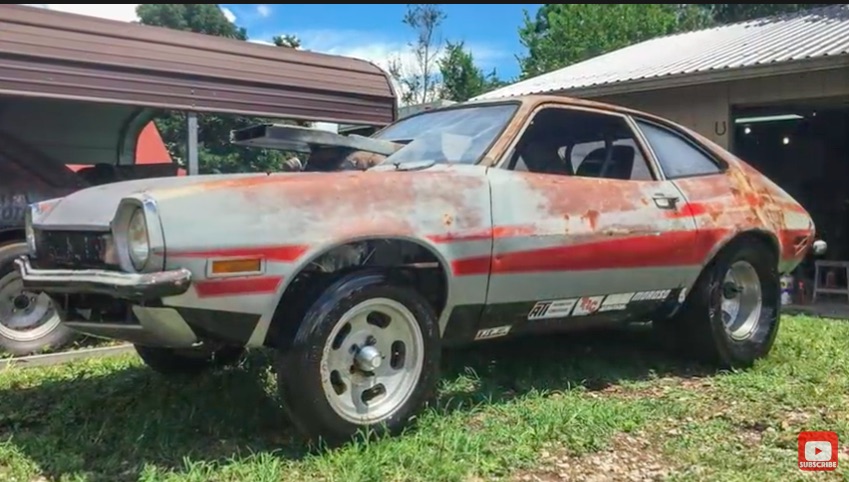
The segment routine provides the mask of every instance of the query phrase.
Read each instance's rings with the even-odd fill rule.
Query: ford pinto
[[[341,443],[363,428],[397,434],[435,397],[442,347],[503,337],[648,320],[663,338],[693,357],[727,367],[745,367],[769,353],[779,327],[779,276],[797,266],[808,253],[825,251],[807,211],[778,186],[732,154],[694,132],[663,118],[614,106],[561,97],[529,96],[500,101],[475,101],[418,114],[396,122],[368,138],[337,136],[341,149],[324,160],[356,151],[373,157],[347,166],[296,161],[298,172],[196,176],[124,182],[94,187],[30,206],[26,230],[30,254],[15,260],[26,288],[52,293],[69,315],[66,325],[86,334],[131,341],[146,364],[161,373],[197,373],[209,367],[236,363],[245,347],[267,347],[279,354],[276,369],[281,399],[294,424],[309,438]],[[286,127],[266,125],[232,133],[235,141],[248,145],[284,145]],[[315,141],[306,150],[322,151],[322,141]]]

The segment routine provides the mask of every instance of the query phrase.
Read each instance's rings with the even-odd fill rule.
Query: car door
[[[694,220],[685,207],[681,193],[672,182],[664,180],[636,134],[629,117],[603,111],[558,107],[545,107],[535,113],[515,147],[515,153],[504,169],[490,169],[494,245],[483,328],[509,325],[519,329],[578,319],[616,318],[625,319],[647,316],[664,301],[674,299],[694,268],[693,247],[696,237]]]
[[[698,236],[694,246],[694,256],[700,259],[699,268],[710,258],[715,248],[734,231],[732,227],[749,225],[753,210],[750,205],[737,199],[746,189],[739,178],[732,178],[727,175],[721,162],[703,146],[683,133],[648,119],[635,118],[635,125],[646,141],[666,179],[675,184],[684,197],[696,224]],[[700,269],[691,272],[686,286],[692,285],[700,273]]]

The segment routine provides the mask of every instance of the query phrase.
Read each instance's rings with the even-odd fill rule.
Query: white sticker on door
[[[605,296],[593,296],[591,297],[582,297],[577,303],[572,314],[574,316],[585,316],[597,312]]]
[[[640,301],[654,301],[663,300],[669,296],[671,290],[660,290],[640,292],[636,293],[632,299],[633,302]]]
[[[558,318],[563,318],[569,316],[578,300],[577,298],[573,299],[554,300],[537,302],[530,311],[527,320],[536,320]]]
[[[615,311],[624,310],[636,293],[627,293],[613,294],[609,295],[605,298],[598,311],[601,312]]]

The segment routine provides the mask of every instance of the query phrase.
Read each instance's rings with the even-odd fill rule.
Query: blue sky
[[[276,34],[295,34],[302,40],[303,47],[310,50],[364,58],[385,66],[390,59],[400,57],[401,62],[411,62],[409,50],[406,44],[415,38],[413,31],[401,22],[406,8],[406,4],[353,4],[335,5],[307,4],[220,4],[225,11],[232,14],[237,24],[246,28],[253,41],[268,40]],[[518,39],[517,30],[522,21],[522,13],[525,8],[533,14],[540,4],[444,4],[443,9],[447,16],[442,27],[441,37],[446,40],[465,41],[481,67],[488,69],[496,68],[500,76],[510,79],[518,74],[518,65],[515,56],[523,51]]]

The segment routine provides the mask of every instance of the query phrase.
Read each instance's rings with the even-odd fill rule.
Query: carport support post
[[[195,112],[187,112],[187,151],[188,175],[196,175],[199,173],[198,154],[198,129],[197,116]]]

